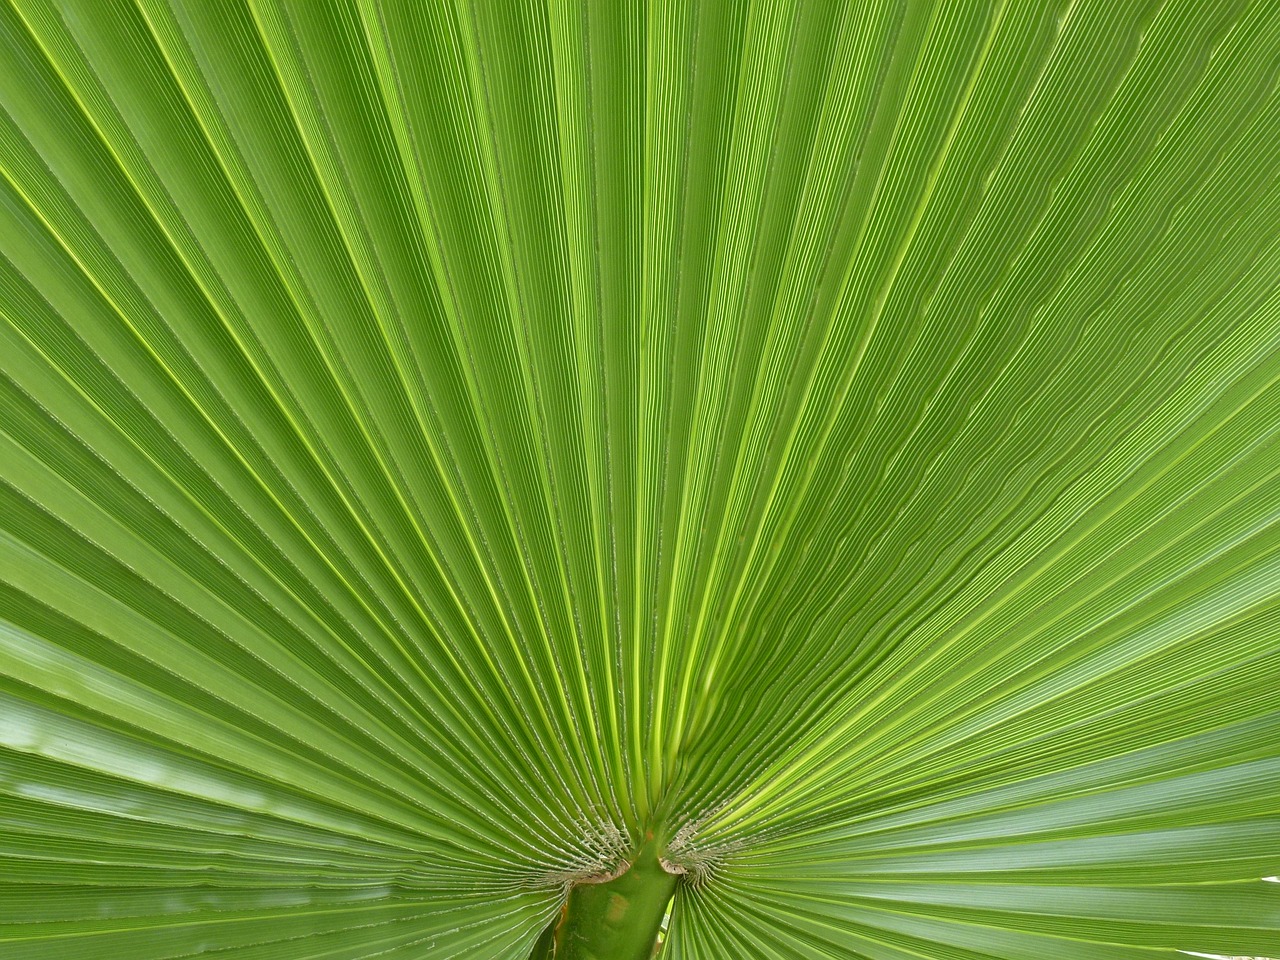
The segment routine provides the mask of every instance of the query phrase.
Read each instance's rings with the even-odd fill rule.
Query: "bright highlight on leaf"
[[[514,0],[5,0],[0,16],[0,951],[4,960],[357,960],[630,960],[1076,960],[1279,955],[1280,844],[1280,5],[1271,0],[830,3],[805,0],[579,3]]]

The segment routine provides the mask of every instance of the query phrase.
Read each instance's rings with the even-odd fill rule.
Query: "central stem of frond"
[[[535,947],[533,960],[650,960],[668,905],[674,895],[678,877],[664,869],[659,859],[661,848],[651,833],[624,873],[604,882],[584,882],[573,887],[560,917],[546,932]]]

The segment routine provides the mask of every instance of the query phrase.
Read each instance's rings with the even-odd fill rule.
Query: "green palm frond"
[[[593,3],[418,0],[7,0],[0,15],[0,955],[7,960],[169,960],[201,954],[245,960],[647,958],[664,923],[663,960],[1116,960],[1204,954],[1279,954],[1280,857],[1280,6],[1271,0],[848,3],[801,0]]]

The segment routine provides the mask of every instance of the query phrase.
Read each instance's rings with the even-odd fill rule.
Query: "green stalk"
[[[651,960],[667,907],[675,892],[677,877],[664,871],[658,860],[659,844],[650,836],[625,873],[608,882],[579,884],[572,889],[561,917],[541,936],[530,960]]]

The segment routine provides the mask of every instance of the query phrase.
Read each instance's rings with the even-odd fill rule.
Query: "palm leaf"
[[[339,958],[647,956],[673,891],[664,958],[1085,959],[1280,952],[1280,839],[1280,8],[1268,2],[474,4],[401,0],[12,0],[0,14],[0,951],[7,958]]]

